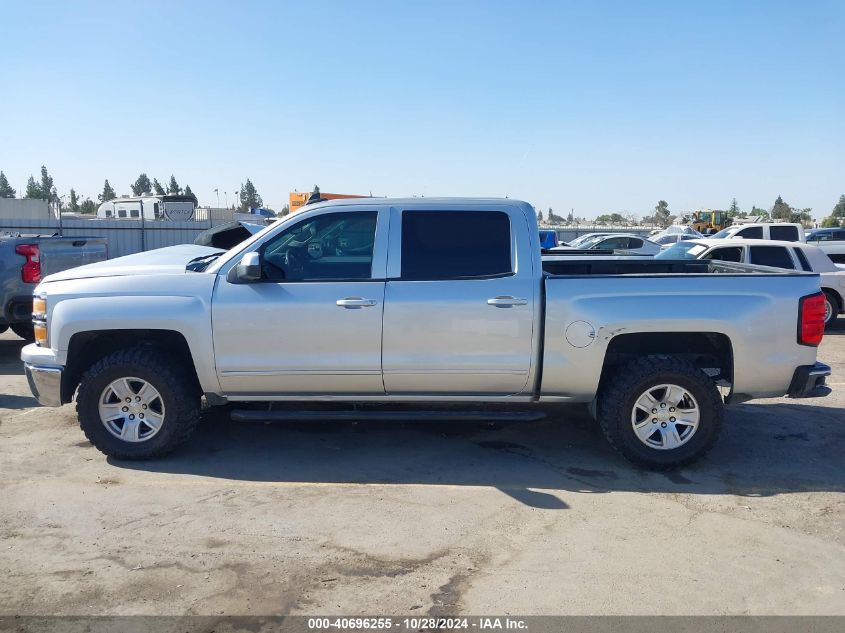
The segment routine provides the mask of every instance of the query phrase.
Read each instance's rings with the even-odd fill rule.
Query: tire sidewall
[[[642,461],[665,465],[669,465],[693,459],[710,445],[718,432],[722,406],[714,401],[714,394],[718,399],[718,393],[713,385],[702,384],[701,380],[685,373],[667,372],[659,372],[655,374],[632,383],[628,388],[617,417],[613,422],[617,425],[618,437],[625,444],[625,448]],[[647,389],[662,384],[675,384],[687,390],[695,399],[698,405],[700,417],[698,427],[690,440],[676,449],[662,450],[651,448],[641,442],[634,431],[631,420],[633,409],[637,400]]]
[[[179,400],[173,388],[163,377],[151,369],[135,363],[116,363],[84,378],[77,397],[80,425],[88,438],[96,447],[107,454],[124,454],[128,457],[154,455],[173,443],[175,435],[179,433],[177,418],[181,414]],[[159,393],[165,406],[165,415],[161,428],[152,438],[141,442],[126,442],[111,434],[101,420],[99,413],[99,400],[104,389],[114,380],[127,377],[139,378],[149,382]]]

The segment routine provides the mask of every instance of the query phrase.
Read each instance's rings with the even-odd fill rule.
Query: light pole
[[[224,197],[227,210],[228,208],[228,194],[225,190],[224,192]]]
[[[213,190],[217,197],[217,206],[219,209],[219,190],[216,188]]]

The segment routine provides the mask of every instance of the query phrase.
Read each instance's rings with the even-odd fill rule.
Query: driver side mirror
[[[249,252],[242,257],[236,268],[236,276],[239,282],[250,283],[261,279],[261,271],[260,254],[257,252]]]

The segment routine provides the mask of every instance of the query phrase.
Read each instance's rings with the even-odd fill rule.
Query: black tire
[[[83,375],[77,395],[77,414],[80,426],[88,440],[104,454],[118,459],[133,460],[149,459],[159,457],[172,451],[189,438],[199,422],[201,405],[201,395],[195,379],[187,370],[180,371],[185,365],[156,349],[147,347],[136,347],[114,352],[97,362]],[[99,413],[99,399],[109,384],[122,377],[136,377],[148,382],[159,392],[166,411],[160,428],[157,433],[145,441],[129,442],[112,435],[101,420]]]
[[[667,470],[680,467],[699,459],[709,451],[718,437],[722,425],[724,408],[722,399],[712,379],[692,364],[680,358],[666,355],[650,355],[618,367],[604,385],[598,401],[598,421],[606,437],[615,450],[634,464],[654,470]],[[638,398],[650,387],[670,383],[679,386],[693,396],[698,404],[699,420],[698,426],[687,442],[674,449],[663,450],[648,446],[638,438],[632,425],[632,414]]]
[[[9,327],[8,325],[2,324],[4,325],[0,325],[0,334],[4,333]]]
[[[825,320],[825,329],[831,326],[836,320],[841,310],[841,306],[838,298],[833,291],[825,289],[824,292],[826,301],[830,304],[831,308],[829,317]]]
[[[14,323],[9,326],[15,334],[21,338],[29,342],[35,342],[34,327],[31,322],[29,323]]]

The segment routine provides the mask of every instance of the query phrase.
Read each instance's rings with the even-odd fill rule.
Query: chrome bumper
[[[51,407],[57,407],[62,406],[61,395],[62,369],[36,366],[25,363],[25,372],[29,385],[31,391],[33,395],[41,405]]]

